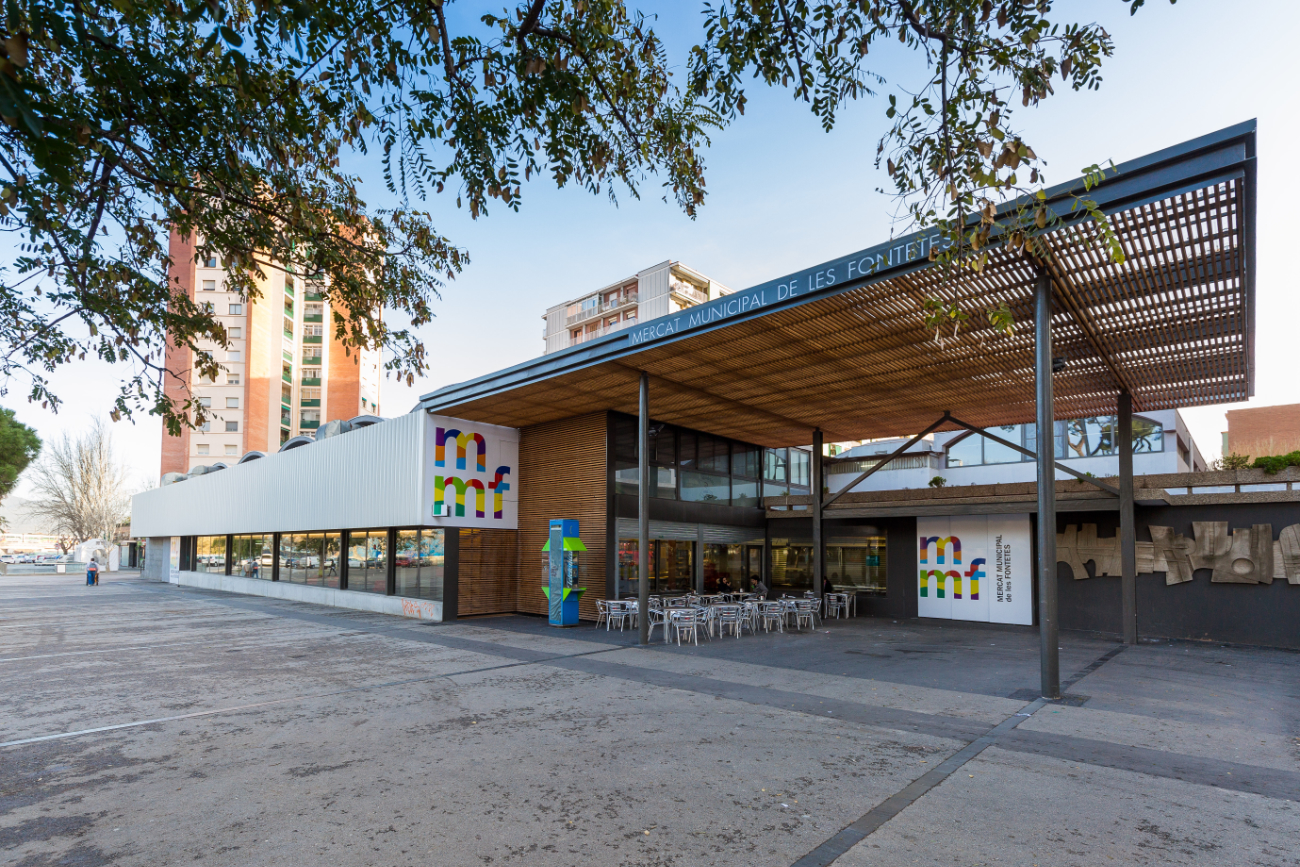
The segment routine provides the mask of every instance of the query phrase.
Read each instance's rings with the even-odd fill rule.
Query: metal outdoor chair
[[[683,635],[688,634],[693,642],[698,646],[698,628],[700,624],[700,619],[697,610],[683,609],[673,613],[671,621],[676,633],[677,644],[680,648]]]
[[[741,606],[730,604],[716,606],[714,616],[717,624],[720,637],[725,636],[729,628],[736,639],[741,638],[742,623],[744,619]]]
[[[796,629],[801,630],[804,623],[806,621],[810,630],[814,628],[814,620],[817,604],[815,600],[799,600],[794,603],[793,608]]]
[[[660,607],[656,607],[652,605],[648,610],[647,614],[648,620],[648,641],[652,638],[656,627],[662,628],[663,633],[664,643],[668,643],[669,639],[668,630],[669,615]]]
[[[846,602],[839,593],[827,594],[825,601],[825,617],[828,619],[832,618],[839,619],[846,606]]]
[[[608,631],[609,610],[609,603],[605,600],[597,599],[596,604],[598,612],[598,617],[596,623],[596,628],[599,628],[602,623],[605,623]]]
[[[618,601],[613,601],[608,603],[609,607],[607,623],[606,622],[607,630],[617,621],[620,632],[633,620],[634,613],[629,607],[626,602]]]
[[[764,602],[757,605],[758,616],[766,632],[770,632],[774,626],[777,632],[784,632],[785,616],[785,606],[779,602]]]

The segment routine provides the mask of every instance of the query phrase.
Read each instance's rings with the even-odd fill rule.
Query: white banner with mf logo
[[[1028,625],[1033,623],[1032,592],[1033,567],[1029,515],[989,515],[978,516],[918,518],[918,616],[926,617]]]

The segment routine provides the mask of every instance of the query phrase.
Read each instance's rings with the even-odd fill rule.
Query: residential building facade
[[[1300,449],[1300,404],[1248,408],[1226,411],[1228,430],[1224,435],[1223,453],[1257,457],[1284,455]]]
[[[201,378],[194,369],[192,352],[169,341],[166,350],[167,394],[178,405],[193,395],[208,411],[210,418],[198,428],[183,430],[178,437],[163,433],[160,474],[185,473],[197,466],[234,462],[250,451],[272,453],[293,436],[312,434],[326,420],[380,414],[379,352],[347,350],[333,334],[322,280],[269,269],[260,284],[261,296],[247,300],[229,289],[228,274],[219,256],[196,262],[194,243],[173,232],[170,243],[173,284],[199,303],[208,305],[226,328],[229,346],[222,347],[211,341],[200,342],[200,348],[213,352],[222,371],[215,379]]]
[[[854,487],[853,491],[876,491],[927,488],[937,475],[946,487],[1031,482],[1037,478],[1035,460],[1013,449],[966,431],[938,432],[921,440],[902,455]],[[1140,475],[1204,472],[1208,467],[1177,409],[1133,416],[1134,472]],[[1056,462],[1099,478],[1118,475],[1117,418],[1112,416],[1056,421],[1053,446]],[[826,474],[828,489],[838,491],[854,478],[903,445],[906,438],[873,441],[852,446],[827,459]],[[1036,449],[1036,424],[997,427],[988,432],[1035,453]]]
[[[677,262],[668,260],[587,294],[549,308],[544,315],[545,355],[631,327],[638,322],[658,318],[730,294],[731,289]]]

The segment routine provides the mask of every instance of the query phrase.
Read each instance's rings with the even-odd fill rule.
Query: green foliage
[[[16,420],[14,411],[0,407],[0,501],[10,494],[18,478],[40,451],[42,443],[36,431]]]
[[[753,78],[791,88],[795,97],[808,103],[828,131],[848,102],[876,94],[886,78],[869,66],[877,56],[891,64],[896,92],[890,93],[885,114],[891,125],[876,144],[876,166],[885,166],[897,201],[915,228],[937,227],[944,243],[932,246],[931,258],[946,272],[948,297],[923,302],[924,327],[940,340],[940,324],[960,324],[956,300],[988,262],[991,245],[999,244],[1039,259],[1048,252],[1034,237],[1063,226],[1064,218],[1046,205],[1044,161],[1012,123],[1016,99],[1026,109],[1054,94],[1053,78],[1075,90],[1096,90],[1101,84],[1100,66],[1114,51],[1113,39],[1101,24],[1064,21],[1078,6],[1065,3],[1063,17],[1055,14],[1052,0],[847,0],[819,3],[796,0],[739,0],[732,5],[706,6],[706,42],[691,53],[690,91],[728,118],[745,109],[747,83]],[[1073,208],[1084,210],[1116,261],[1124,259],[1106,215],[1086,196],[1075,194]],[[1008,308],[987,310],[990,335],[1013,334],[1015,324]],[[894,42],[912,51],[923,73],[900,74]],[[1085,170],[1084,194],[1104,177],[1104,170],[1097,165]],[[1134,13],[1145,0],[1128,0]]]
[[[432,195],[452,196],[477,219],[494,201],[517,210],[526,180],[536,174],[612,196],[618,188],[636,196],[647,174],[658,170],[675,201],[691,215],[704,199],[702,148],[718,118],[671,86],[664,47],[646,19],[615,0],[532,0],[503,15],[454,14],[445,2],[185,0],[8,0],[0,27],[0,225],[17,254],[0,290],[0,374],[29,384],[29,398],[58,408],[48,373],[90,355],[128,366],[113,418],[144,408],[163,416],[172,434],[203,417],[195,400],[175,405],[165,395],[164,339],[169,335],[199,376],[218,373],[212,345],[227,346],[227,334],[216,314],[167,282],[171,256],[219,256],[233,269],[228,288],[252,300],[282,268],[326,278],[334,332],[348,349],[387,349],[386,369],[408,382],[427,367],[425,348],[400,319],[374,315],[381,308],[402,313],[412,327],[428,323],[437,288],[463,268],[468,255],[436,231],[432,215],[417,205]],[[385,211],[367,207],[357,177],[340,170],[341,158],[374,151],[401,206]],[[169,248],[170,226],[195,248]]]
[[[934,488],[944,487],[947,481],[944,477],[935,475],[929,482],[927,486]]]
[[[1214,468],[1218,470],[1230,470],[1245,469],[1251,467],[1251,460],[1250,456],[1234,453],[1222,456],[1214,463]]]
[[[1285,455],[1277,456],[1257,457],[1251,467],[1263,469],[1267,475],[1273,475],[1290,466],[1300,466],[1300,451],[1294,451]]]

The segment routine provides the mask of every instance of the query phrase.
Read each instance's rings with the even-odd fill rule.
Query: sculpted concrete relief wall
[[[1168,527],[1147,525],[1153,542],[1136,542],[1137,572],[1141,574],[1165,573],[1167,586],[1192,581],[1194,570],[1212,569],[1211,581],[1219,583],[1270,584],[1276,579],[1300,586],[1300,523],[1283,528],[1275,542],[1271,524],[1260,524],[1229,530],[1228,521],[1218,522],[1193,522],[1194,538],[1190,539]],[[1096,524],[1067,525],[1057,537],[1057,560],[1069,565],[1075,580],[1090,578],[1085,563],[1093,561],[1095,576],[1121,576],[1119,537],[1098,538]]]

